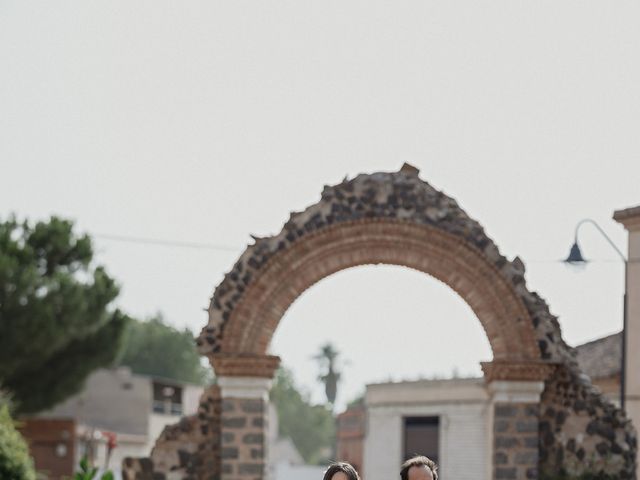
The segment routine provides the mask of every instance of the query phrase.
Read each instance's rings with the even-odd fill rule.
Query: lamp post
[[[624,264],[624,284],[623,307],[623,320],[621,346],[620,392],[620,406],[623,411],[625,407],[625,388],[626,366],[626,341],[627,319],[627,270],[628,262],[625,256],[600,226],[593,219],[584,219],[576,224],[574,241],[569,254],[565,261],[566,263],[575,265],[578,264],[586,264],[587,260],[583,256],[578,243],[578,233],[581,226],[586,223],[592,224],[602,235],[613,248],[622,260]]]

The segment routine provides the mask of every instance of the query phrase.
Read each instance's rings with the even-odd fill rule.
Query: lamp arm
[[[596,227],[596,228],[613,248],[620,257],[625,264],[627,263],[627,259],[625,256],[600,226],[592,219],[587,218],[582,220],[576,225],[575,234],[575,243],[577,244],[578,235],[578,231],[582,224],[589,223]]]

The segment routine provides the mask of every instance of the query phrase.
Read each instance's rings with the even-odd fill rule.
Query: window
[[[182,415],[182,388],[160,382],[154,381],[153,384],[153,411],[156,413],[175,415]]]
[[[404,452],[403,461],[416,455],[424,455],[438,463],[439,439],[439,418],[434,416],[428,417],[404,417],[404,433],[403,437],[404,445]]]

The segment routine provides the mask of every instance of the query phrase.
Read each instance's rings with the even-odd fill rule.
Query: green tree
[[[118,294],[118,287],[101,266],[92,266],[93,251],[91,241],[87,235],[77,236],[70,221],[54,217],[47,222],[39,222],[34,225],[27,222],[18,223],[14,218],[0,222],[0,386],[10,394],[18,413],[36,412],[52,406],[80,390],[86,378],[92,370],[112,363],[118,353],[128,317],[109,307]]]
[[[16,429],[10,416],[8,406],[0,401],[0,479],[27,480],[36,480],[36,475],[32,459],[30,458],[27,444]]]
[[[295,386],[291,372],[284,368],[280,368],[276,374],[270,396],[278,414],[279,420],[279,436],[290,438],[304,459],[310,464],[318,464],[327,462],[326,453],[332,450],[335,440],[335,421],[331,411],[323,405],[312,405],[307,396],[302,394]]]
[[[211,380],[212,374],[211,369],[203,367],[200,361],[200,356],[196,349],[194,336],[188,329],[178,330],[165,323],[162,317],[159,315],[144,322],[138,321],[131,322],[126,338],[123,353],[119,363],[128,366],[136,373],[163,377],[191,383],[203,384]]]
[[[339,353],[331,343],[327,343],[321,347],[320,352],[313,358],[318,361],[325,373],[321,374],[317,379],[325,385],[325,392],[328,402],[333,406],[335,403],[337,392],[338,383],[341,377],[341,373],[337,370],[336,361]]]

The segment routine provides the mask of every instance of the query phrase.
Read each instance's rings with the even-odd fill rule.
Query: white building
[[[161,378],[134,374],[126,366],[115,369],[105,369],[97,370],[89,376],[82,391],[49,410],[29,419],[32,450],[36,463],[39,470],[50,471],[50,478],[58,478],[62,475],[70,475],[77,466],[81,457],[90,456],[96,466],[101,468],[107,465],[108,440],[110,436],[115,438],[116,446],[112,451],[107,466],[119,479],[123,458],[128,457],[148,457],[157,438],[165,426],[176,423],[182,416],[196,413],[203,387]],[[46,420],[68,420],[63,432],[45,431]],[[49,467],[62,464],[55,459],[66,456],[73,457],[64,462],[63,471]],[[56,442],[51,440],[59,433],[60,441]],[[44,428],[38,428],[39,420]],[[68,425],[73,425],[70,432]]]
[[[367,421],[364,445],[364,460],[363,471],[367,480],[385,480],[397,478],[400,464],[408,457],[417,454],[427,455],[438,463],[442,477],[460,480],[480,480],[489,479],[491,463],[487,432],[490,419],[490,402],[484,379],[431,380],[368,385],[365,399],[367,411]]]
[[[363,453],[362,473],[365,480],[385,480],[398,477],[399,467],[404,460],[417,454],[426,455],[438,463],[442,478],[461,480],[489,480],[492,474],[491,443],[492,414],[490,396],[484,378],[468,378],[464,379],[425,380],[367,385],[365,400],[365,414],[355,429],[362,432],[363,445],[352,444],[347,450],[340,442],[340,430],[346,428],[339,424],[338,445],[339,459],[350,461],[349,455],[358,459],[358,447]],[[599,389],[615,403],[619,403],[619,385],[621,350],[621,335],[617,333],[576,347],[577,359],[582,369]]]

